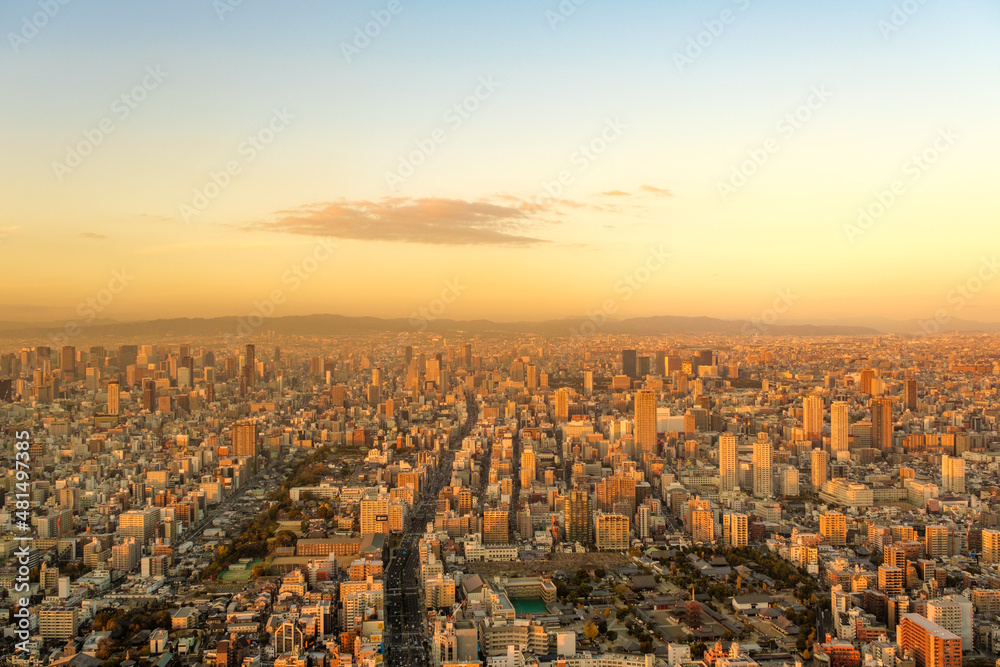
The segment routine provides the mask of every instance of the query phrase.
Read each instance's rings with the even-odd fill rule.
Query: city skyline
[[[136,277],[100,315],[117,320],[245,315],[277,288],[286,292],[279,314],[408,317],[456,281],[466,288],[448,304],[446,318],[509,321],[581,316],[613,301],[616,318],[673,315],[745,319],[758,317],[784,292],[797,297],[781,318],[790,322],[870,316],[997,321],[996,260],[981,239],[1000,210],[993,197],[990,166],[1000,142],[997,126],[1000,47],[991,39],[1000,11],[993,3],[919,4],[906,13],[893,3],[760,3],[744,0],[678,8],[635,2],[628,11],[601,3],[451,7],[394,2],[268,9],[222,0],[161,9],[110,2],[61,5],[42,22],[37,2],[8,2],[0,11],[9,47],[2,51],[4,84],[19,91],[0,112],[0,120],[14,129],[0,162],[6,189],[0,243],[6,262],[0,319],[34,321],[65,319],[122,271]],[[318,247],[325,258],[303,274]],[[38,249],[44,249],[46,271],[37,271]],[[856,298],[876,288],[879,299]]]

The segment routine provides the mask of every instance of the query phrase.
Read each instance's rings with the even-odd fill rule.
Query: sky
[[[100,298],[99,316],[118,320],[245,315],[271,307],[272,315],[327,313],[404,318],[431,304],[447,303],[441,317],[534,320],[585,315],[759,317],[780,300],[786,321],[868,317],[1000,320],[1000,282],[994,262],[1000,206],[995,195],[1000,130],[1000,4],[985,0],[724,0],[686,3],[591,0],[479,2],[238,0],[5,0],[0,6],[0,259],[0,320],[51,320],[78,315],[88,299]]]

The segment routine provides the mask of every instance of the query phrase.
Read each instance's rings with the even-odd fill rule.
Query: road
[[[434,519],[438,494],[450,478],[455,451],[477,422],[478,414],[474,396],[471,392],[466,392],[467,418],[458,435],[450,439],[448,448],[413,508],[402,541],[396,549],[385,572],[385,604],[386,634],[384,642],[384,663],[393,667],[428,667],[429,663],[427,646],[425,610],[422,605],[419,587],[419,541],[424,532],[426,524]]]

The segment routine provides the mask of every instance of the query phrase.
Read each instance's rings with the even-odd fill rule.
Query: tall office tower
[[[953,594],[927,601],[927,616],[928,620],[962,638],[963,650],[973,650],[973,644],[972,630],[973,626],[973,605],[971,601],[962,595]]]
[[[870,368],[866,368],[861,370],[860,377],[860,392],[863,394],[872,394],[872,385],[874,377],[874,370]]]
[[[389,500],[385,498],[373,499],[362,500],[360,504],[360,525],[362,535],[379,533],[384,534],[388,534],[389,530],[388,526],[389,522]]]
[[[564,500],[563,509],[566,534],[566,540],[570,542],[578,542],[585,546],[593,543],[593,509],[591,497],[587,491],[582,489],[572,489]]]
[[[656,453],[657,437],[657,393],[649,389],[643,389],[635,393],[635,442],[637,449],[646,452]]]
[[[465,343],[462,348],[463,364],[467,368],[472,368],[472,347],[471,343]]]
[[[845,515],[838,512],[827,512],[820,515],[820,533],[828,544],[835,546],[842,546],[846,545],[847,524]]]
[[[60,369],[64,379],[72,380],[75,377],[76,351],[74,346],[64,346],[61,351],[60,360]]]
[[[772,468],[772,444],[769,437],[766,433],[760,433],[757,440],[753,446],[753,496],[759,498],[770,498],[772,494],[773,477]]]
[[[948,527],[942,524],[930,525],[925,527],[925,553],[930,558],[947,558],[950,554],[950,539]]]
[[[553,396],[554,404],[554,422],[559,423],[568,421],[569,411],[569,394],[567,388],[560,388],[555,391]]]
[[[409,365],[414,356],[413,349],[413,345],[407,345],[404,349],[404,364]]]
[[[483,545],[505,545],[509,544],[509,522],[510,518],[508,510],[503,509],[488,509],[484,511],[483,524]]]
[[[966,489],[965,480],[965,462],[964,458],[942,455],[942,489],[948,492],[964,494]]]
[[[700,367],[708,367],[713,365],[713,352],[709,349],[703,349],[696,353],[693,362]]]
[[[738,485],[737,450],[737,442],[735,434],[729,433],[723,433],[720,437],[719,454],[720,480],[719,484],[720,492],[726,492],[733,491]]]
[[[152,411],[154,408],[154,404],[156,395],[155,386],[152,379],[146,377],[143,381],[143,397],[142,401],[143,409],[147,411]]]
[[[981,540],[982,544],[981,551],[981,561],[990,564],[1000,564],[1000,530],[992,529],[983,529],[981,535]]]
[[[585,370],[584,373],[584,383],[583,385],[585,394],[589,395],[593,393],[593,370]]]
[[[533,390],[537,388],[537,366],[534,364],[528,364],[526,368],[526,386],[529,390]]]
[[[871,399],[870,404],[872,415],[872,447],[885,453],[892,450],[893,444],[892,400],[888,397],[876,397]]]
[[[629,548],[629,540],[630,522],[628,517],[623,515],[598,513],[595,522],[595,543],[598,551],[623,551]]]
[[[372,385],[381,386],[382,382],[382,368],[376,367],[371,369],[372,379]]]
[[[257,438],[257,424],[253,422],[244,422],[233,426],[232,431],[233,453],[237,456],[255,457],[258,455]]]
[[[836,458],[839,452],[845,452],[849,451],[849,408],[848,403],[844,401],[834,401],[831,406],[831,451],[834,458]]]
[[[530,445],[526,445],[522,450],[520,464],[520,482],[522,490],[526,489],[530,491],[536,478],[536,462],[535,453]]]
[[[280,366],[281,360],[281,351],[280,346],[275,346],[273,354],[273,362],[276,367]]]
[[[675,372],[682,372],[683,364],[681,357],[673,351],[667,355],[666,362],[666,374],[669,375]]]
[[[748,545],[748,515],[737,513],[727,513],[723,515],[723,538],[725,546],[734,547],[744,547]]]
[[[653,373],[653,375],[662,376],[667,375],[666,361],[667,357],[666,352],[661,350],[655,353]]]
[[[134,345],[120,345],[118,352],[118,368],[123,369],[130,365],[135,365],[138,354],[138,346]]]
[[[640,505],[637,509],[635,520],[639,538],[644,540],[650,537],[651,531],[651,509],[649,505]]]
[[[637,355],[636,350],[621,350],[622,368],[622,373],[632,379],[638,379],[637,368]]]
[[[111,380],[108,385],[107,391],[108,401],[108,414],[113,415],[118,415],[120,410],[119,405],[119,400],[120,396],[118,380]]]
[[[916,667],[962,667],[962,638],[918,614],[907,613],[902,615],[897,631],[897,643],[902,652],[910,651],[913,655]]]
[[[441,375],[441,362],[436,358],[426,360],[425,365],[425,381],[435,383],[436,388],[440,385]]]
[[[915,412],[917,409],[917,382],[915,378],[906,378],[904,382],[904,405],[906,409]]]
[[[824,419],[824,405],[822,397],[815,395],[809,395],[804,398],[803,403],[803,422],[805,434],[805,438],[811,440],[821,440]]]
[[[244,376],[246,379],[246,385],[248,389],[252,389],[255,385],[256,375],[256,367],[255,348],[254,344],[247,343],[245,347],[245,357]]]

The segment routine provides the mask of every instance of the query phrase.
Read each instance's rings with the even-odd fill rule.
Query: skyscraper
[[[912,651],[915,661],[916,667],[962,667],[962,638],[918,614],[908,613],[902,616],[898,629],[898,644],[901,649]]]
[[[746,514],[734,513],[727,513],[723,515],[723,539],[726,546],[733,547],[744,547],[748,545],[748,522],[749,518]]]
[[[965,493],[965,462],[964,458],[942,455],[942,489],[948,492],[955,493]]]
[[[60,360],[60,369],[64,379],[73,379],[75,375],[76,351],[74,346],[64,346],[61,351]]]
[[[560,388],[555,391],[553,396],[554,404],[554,421],[557,423],[568,421],[569,407],[569,397],[567,388]]]
[[[249,422],[234,425],[232,430],[233,452],[236,456],[256,457],[258,453],[257,446],[257,423]]]
[[[870,406],[872,414],[872,446],[884,453],[890,451],[893,446],[892,400],[888,397],[873,397],[870,402]]]
[[[814,394],[804,398],[803,403],[803,421],[806,440],[820,440],[822,437],[824,410],[823,398]]]
[[[737,452],[737,445],[736,436],[731,433],[723,433],[720,438],[719,456],[720,478],[720,492],[726,492],[734,490],[738,485]]]
[[[247,388],[251,389],[255,386],[256,372],[255,345],[248,343],[245,347],[245,355],[244,376],[246,380],[246,384]]]
[[[772,494],[773,477],[772,468],[772,444],[767,433],[760,433],[753,447],[753,495],[758,498],[770,498]]]
[[[826,483],[828,472],[828,455],[824,450],[817,448],[813,450],[811,457],[811,480],[813,488],[818,490]]]
[[[563,508],[567,542],[578,542],[584,545],[590,545],[593,540],[593,509],[590,495],[586,490],[578,489],[571,489],[564,501]]]
[[[622,350],[621,354],[622,364],[622,373],[632,379],[638,379],[637,368],[637,352],[634,350]]]
[[[860,377],[860,389],[861,393],[870,395],[872,392],[872,382],[874,378],[874,370],[870,368],[866,368],[861,370]]]
[[[915,378],[906,378],[904,382],[904,402],[905,408],[911,411],[916,411],[917,407],[917,382]]]
[[[119,415],[119,385],[118,380],[113,380],[109,382],[107,391],[108,399],[108,414],[113,415]]]
[[[657,441],[657,398],[654,390],[644,389],[635,393],[635,444],[640,450],[655,453]]]
[[[849,415],[847,402],[843,401],[834,401],[831,406],[831,450],[835,459],[839,452],[845,452],[849,451]]]

